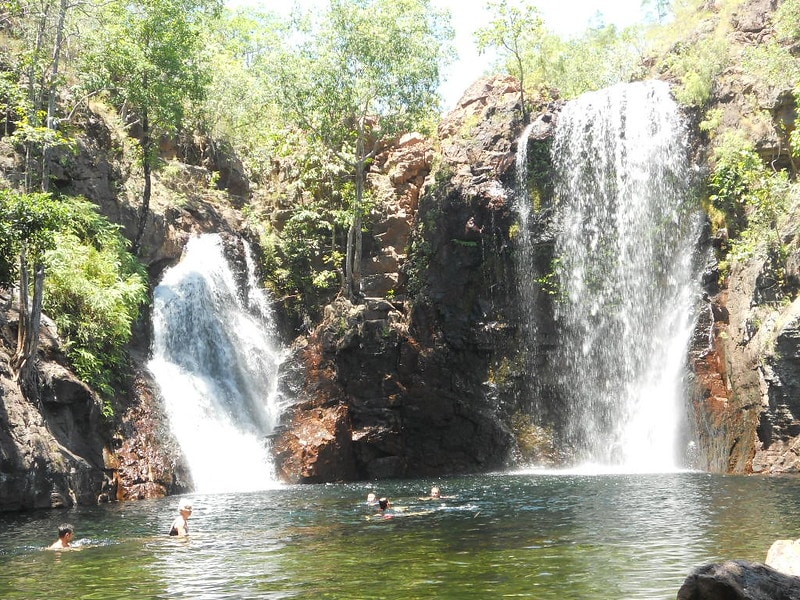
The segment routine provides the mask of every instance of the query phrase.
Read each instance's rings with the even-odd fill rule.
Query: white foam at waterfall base
[[[275,427],[280,412],[277,406],[278,370],[283,354],[277,342],[262,299],[250,273],[251,295],[239,290],[229,264],[224,257],[221,237],[213,234],[192,238],[188,243],[181,261],[166,272],[154,292],[152,358],[148,365],[160,390],[170,422],[170,427],[187,459],[196,490],[202,492],[239,492],[278,486],[267,446],[267,437]],[[246,295],[259,301],[260,310],[252,310],[242,298]]]

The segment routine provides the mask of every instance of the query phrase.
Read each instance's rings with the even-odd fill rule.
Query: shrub
[[[69,204],[72,215],[70,227],[56,234],[56,248],[46,254],[47,269],[45,309],[53,317],[66,344],[66,353],[77,374],[90,385],[101,392],[107,400],[113,396],[114,384],[119,381],[119,374],[126,363],[125,344],[131,339],[131,329],[147,296],[147,277],[144,268],[128,250],[128,242],[122,236],[118,228],[96,212],[96,207],[87,201],[79,200]],[[107,411],[112,409],[107,402]]]

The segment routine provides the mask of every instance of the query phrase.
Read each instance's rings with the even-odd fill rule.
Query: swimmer
[[[59,550],[73,547],[70,545],[74,535],[74,528],[71,524],[63,523],[58,528],[58,539],[47,548],[51,550]]]
[[[388,519],[393,517],[392,513],[387,512],[391,505],[387,497],[383,497],[378,500],[378,505],[379,511],[375,517]]]
[[[375,493],[374,492],[370,492],[367,497],[366,504],[371,505],[377,504],[377,498]]]
[[[432,486],[429,497],[420,497],[419,500],[438,500],[452,498],[455,496],[442,496],[439,486]]]
[[[172,523],[169,533],[170,536],[188,536],[189,531],[188,526],[188,519],[192,513],[192,503],[188,500],[184,500],[179,505],[179,515]]]

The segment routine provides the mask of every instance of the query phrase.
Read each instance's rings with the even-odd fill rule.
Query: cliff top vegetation
[[[415,130],[432,135],[439,115],[436,91],[443,66],[452,58],[450,20],[427,0],[331,0],[326,11],[285,16],[249,9],[227,11],[218,0],[11,0],[0,7],[0,143],[4,147],[0,186],[29,201],[41,192],[68,205],[79,202],[61,189],[54,171],[76,154],[76,141],[90,135],[86,126],[100,114],[117,123],[119,134],[109,146],[125,169],[116,192],[138,211],[137,227],[125,232],[108,223],[74,237],[64,225],[52,224],[56,255],[26,255],[22,247],[7,250],[22,260],[20,276],[42,269],[42,283],[53,292],[32,295],[52,311],[69,343],[70,357],[100,388],[107,387],[144,296],[122,292],[124,311],[110,310],[111,330],[123,333],[105,346],[91,347],[88,323],[95,322],[101,293],[143,276],[134,259],[116,260],[114,273],[92,274],[95,291],[64,288],[86,252],[138,252],[153,196],[170,176],[169,140],[224,150],[241,160],[252,189],[245,197],[215,199],[235,205],[259,233],[268,284],[301,321],[319,317],[319,308],[337,294],[357,296],[361,235],[374,201],[364,176],[377,152],[399,132]],[[623,30],[600,25],[569,41],[548,32],[533,2],[492,2],[495,18],[476,35],[477,47],[501,49],[498,67],[521,80],[523,113],[553,98],[570,98],[614,83],[657,76],[674,82],[676,98],[696,117],[711,149],[708,208],[718,227],[734,235],[736,252],[779,252],[782,241],[777,232],[791,210],[798,143],[795,106],[799,76],[797,52],[800,23],[798,0],[782,0],[773,15],[757,0],[653,0],[657,22]],[[724,101],[726,89],[746,81],[750,105],[732,107]],[[211,188],[220,187],[218,172],[208,177]],[[165,195],[166,202],[182,203],[180,195]]]

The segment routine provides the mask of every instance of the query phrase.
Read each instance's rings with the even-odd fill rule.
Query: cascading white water
[[[577,460],[633,471],[662,471],[675,469],[681,451],[676,447],[682,422],[686,354],[693,322],[692,306],[698,295],[693,266],[694,247],[702,224],[698,210],[690,207],[690,175],[686,132],[666,82],[624,84],[588,94],[566,104],[559,115],[552,152],[556,178],[556,206],[559,222],[555,264],[562,294],[555,311],[558,345],[554,362],[559,396],[568,407],[566,441],[575,449]]]
[[[530,123],[526,127],[517,142],[517,147],[515,165],[515,175],[517,183],[515,193],[516,203],[516,207],[520,220],[520,235],[523,237],[522,244],[524,248],[530,244],[529,237],[529,219],[532,207],[530,202],[527,178],[528,164],[528,140],[535,123]]]
[[[171,428],[187,458],[197,492],[246,491],[277,486],[267,446],[267,437],[278,422],[278,369],[283,356],[273,329],[268,301],[254,279],[254,268],[246,243],[245,252],[248,265],[248,289],[240,293],[233,272],[224,255],[221,237],[217,233],[193,238],[187,244],[181,261],[166,272],[154,292],[152,358],[148,365],[159,387],[166,406]]]

